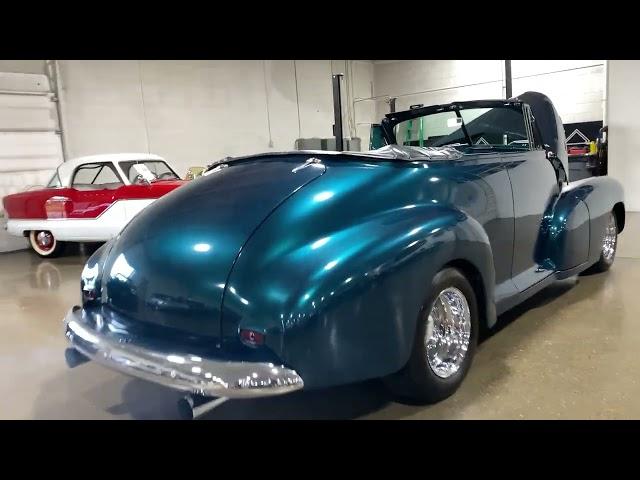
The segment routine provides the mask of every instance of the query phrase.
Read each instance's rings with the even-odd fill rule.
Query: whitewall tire
[[[59,255],[63,252],[66,243],[58,241],[50,231],[40,230],[34,230],[29,232],[29,242],[31,247],[40,257],[47,258],[55,257]]]

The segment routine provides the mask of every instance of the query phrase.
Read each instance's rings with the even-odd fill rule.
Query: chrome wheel
[[[44,231],[38,230],[38,231],[29,231],[29,242],[33,250],[41,257],[54,257],[60,254],[64,244],[63,242],[58,242],[55,236],[49,231]]]
[[[425,340],[428,364],[433,372],[440,378],[448,378],[458,372],[464,361],[469,347],[471,335],[471,322],[469,305],[463,293],[455,287],[449,287],[442,291],[435,300],[431,308],[428,318]]]
[[[44,251],[49,251],[53,247],[54,241],[53,237],[51,233],[47,231],[39,231],[36,236],[36,242],[39,248]]]
[[[51,232],[47,231],[31,231],[29,237],[30,242],[31,246],[37,254],[44,257],[49,256],[53,254],[56,248],[57,242],[55,238]]]
[[[606,262],[610,263],[613,259],[616,251],[617,237],[617,226],[615,217],[613,213],[610,213],[608,222],[603,240],[602,251],[602,255]]]

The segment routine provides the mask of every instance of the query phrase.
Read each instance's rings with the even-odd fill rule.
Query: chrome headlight
[[[95,290],[95,285],[100,269],[99,263],[95,263],[91,267],[88,261],[84,267],[81,274],[81,283],[83,292]]]
[[[100,285],[100,280],[103,266],[112,244],[111,240],[94,252],[85,264],[81,274],[81,289],[83,302],[90,301],[97,299],[99,295]]]

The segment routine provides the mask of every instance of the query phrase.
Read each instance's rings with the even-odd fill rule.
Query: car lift
[[[334,113],[334,119],[333,132],[336,142],[335,150],[339,152],[343,151],[343,137],[342,114],[341,87],[341,80],[344,74],[334,74],[332,77],[332,82]]]

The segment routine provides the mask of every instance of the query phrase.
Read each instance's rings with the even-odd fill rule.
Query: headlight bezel
[[[90,256],[84,266],[80,276],[80,283],[82,299],[84,305],[88,302],[96,301],[100,295],[101,279],[103,271],[103,267],[113,243],[113,239],[103,245]]]

